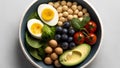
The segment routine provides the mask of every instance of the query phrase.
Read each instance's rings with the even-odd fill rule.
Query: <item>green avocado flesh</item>
[[[87,44],[81,44],[76,47],[74,49],[65,51],[60,57],[59,60],[62,65],[69,66],[73,66],[78,64],[82,62],[82,61],[86,59],[86,58],[89,54],[91,50],[91,46]]]

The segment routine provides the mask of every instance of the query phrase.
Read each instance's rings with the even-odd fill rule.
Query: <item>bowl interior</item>
[[[95,12],[90,5],[88,5],[85,1],[81,0],[68,0],[71,1],[75,1],[79,4],[83,6],[84,8],[88,8],[87,9],[90,14],[92,20],[96,22],[97,26],[97,30],[96,34],[97,36],[97,40],[96,45],[95,43],[92,47],[92,49],[89,55],[83,62],[76,66],[74,67],[79,68],[83,66],[91,60],[96,53],[97,49],[98,50],[101,40],[102,33],[101,29],[101,25],[98,17]],[[40,0],[36,1],[33,5],[30,6],[23,18],[21,25],[21,29],[20,34],[21,40],[23,45],[20,45],[24,47],[26,52],[29,56],[31,59],[29,59],[35,62],[35,63],[44,68],[53,68],[53,66],[51,65],[45,65],[43,62],[39,61],[36,60],[31,57],[27,50],[27,48],[25,44],[26,44],[25,41],[25,33],[27,29],[26,25],[27,25],[28,18],[31,13],[35,11],[37,11],[38,6],[43,3],[48,3],[50,1],[56,1],[54,0]]]

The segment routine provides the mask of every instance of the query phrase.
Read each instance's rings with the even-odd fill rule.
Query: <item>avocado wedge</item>
[[[91,50],[91,46],[88,44],[84,44],[86,43],[82,44],[81,44],[74,48],[75,49],[65,51],[60,57],[59,60],[62,65],[67,66],[73,66],[78,64],[85,60],[86,58],[89,54]]]

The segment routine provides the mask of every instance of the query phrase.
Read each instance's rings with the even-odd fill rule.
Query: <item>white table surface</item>
[[[18,38],[18,31],[19,27],[20,19],[21,18],[24,11],[33,0],[0,0],[0,68],[36,68],[30,64],[23,54],[20,48]],[[120,0],[89,0],[90,3],[95,7],[99,14],[103,22],[104,32],[104,36],[101,49],[100,51],[94,60],[91,64],[86,67],[89,68],[120,68],[120,42],[119,44],[120,36]]]

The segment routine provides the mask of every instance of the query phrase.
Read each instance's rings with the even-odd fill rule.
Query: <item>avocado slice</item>
[[[60,57],[59,60],[62,65],[67,66],[73,66],[78,64],[85,60],[86,58],[89,54],[91,50],[91,46],[88,44],[84,44],[86,43],[82,44],[81,44],[74,48],[75,49],[65,51]]]

